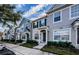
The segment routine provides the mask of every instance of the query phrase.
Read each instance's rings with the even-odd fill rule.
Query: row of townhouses
[[[30,33],[31,29],[29,28],[31,28],[31,24],[30,20],[29,20],[25,18],[23,18],[18,26],[10,26],[9,24],[9,29],[6,29],[3,34],[3,39],[6,40],[6,39],[9,40],[13,40],[14,39],[19,40],[23,40],[23,42],[26,42],[27,39],[31,39],[31,34]]]
[[[17,31],[19,37],[20,33],[23,33],[26,39],[24,40],[27,40],[27,38],[30,39],[34,40],[38,42],[40,45],[42,43],[47,44],[48,41],[53,41],[51,42],[55,41],[58,42],[59,41],[66,42],[64,41],[68,42],[72,42],[73,45],[77,48],[79,48],[79,4],[74,4],[76,5],[70,4],[56,4],[52,6],[46,13],[47,15],[35,20],[28,24],[31,24],[29,25],[28,25],[25,23],[30,21],[22,21],[23,26],[20,25],[20,26]],[[23,36],[22,40],[24,38]]]
[[[79,4],[74,5],[70,4],[55,4],[57,5],[53,5],[51,9],[46,13],[47,15],[38,19],[34,20],[32,23],[32,39],[35,40],[40,44],[41,43],[45,43],[46,45],[48,41],[58,41],[56,42],[60,41],[65,42],[65,41],[69,42],[73,42],[71,43],[77,48],[79,48],[79,17],[78,19],[79,15]]]

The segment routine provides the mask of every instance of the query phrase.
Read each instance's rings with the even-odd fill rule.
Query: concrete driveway
[[[12,51],[17,55],[56,55],[51,53],[40,51],[40,50],[28,48],[17,45],[13,44],[5,43],[3,44],[7,47],[6,48]]]

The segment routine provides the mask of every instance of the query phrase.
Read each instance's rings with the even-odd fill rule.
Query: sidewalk
[[[12,51],[17,55],[56,55],[51,53],[40,51],[40,50],[28,48],[17,45],[6,43],[3,44],[8,48],[6,49],[8,49]]]

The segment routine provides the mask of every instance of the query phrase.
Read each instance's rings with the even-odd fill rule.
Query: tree
[[[9,5],[11,4],[1,4],[0,7],[0,11],[3,15],[1,17],[0,22],[4,23],[2,24],[4,25],[8,25],[9,28],[11,26],[8,24],[9,22],[13,23],[14,27],[18,24],[17,23],[15,23],[21,19],[21,15],[22,13],[21,12],[17,12],[16,10],[16,12],[14,11],[16,7],[17,6],[13,4]],[[16,38],[16,28],[14,28],[15,32],[14,30],[14,35]]]
[[[0,21],[4,23],[5,25],[7,21],[8,23],[9,21],[14,23],[14,25],[16,25],[16,21],[20,20],[21,16],[21,13],[19,12],[15,12],[14,10],[16,7],[16,5],[11,4],[13,5],[7,4],[1,4],[0,7],[0,12],[4,13],[3,14],[2,18],[1,16],[2,20],[1,18]]]

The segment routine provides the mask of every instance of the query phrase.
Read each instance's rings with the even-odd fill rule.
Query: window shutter
[[[45,27],[47,24],[47,19],[45,19]]]

